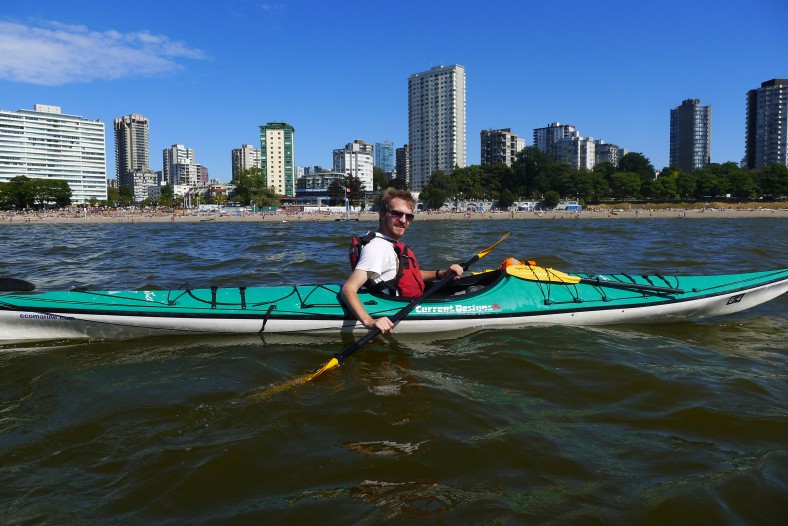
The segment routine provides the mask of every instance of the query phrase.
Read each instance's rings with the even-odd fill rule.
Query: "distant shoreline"
[[[0,213],[0,225],[51,224],[84,224],[141,223],[252,222],[329,222],[352,221],[377,222],[378,213],[352,213],[348,216],[336,213],[262,213],[254,214],[250,213],[221,215],[217,213],[192,214],[183,212],[161,213],[135,211],[131,212],[88,213],[87,215],[74,213],[36,213],[18,214]],[[626,209],[596,208],[592,207],[581,212],[551,211],[533,212],[529,211],[465,213],[461,212],[417,213],[416,221],[432,220],[476,221],[481,220],[529,220],[646,219],[690,219],[729,218],[788,218],[788,208],[749,207],[671,208],[660,209],[636,208]]]

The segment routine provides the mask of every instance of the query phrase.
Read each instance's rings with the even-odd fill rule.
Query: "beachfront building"
[[[747,95],[745,159],[746,167],[753,169],[761,169],[776,163],[788,167],[788,79],[773,79],[762,83],[760,88],[750,90]]]
[[[553,157],[554,153],[553,148],[555,143],[561,140],[575,138],[579,137],[579,133],[574,125],[562,124],[559,121],[554,123],[550,123],[547,127],[533,129],[533,145],[541,151],[549,154]]]
[[[409,145],[407,143],[402,147],[396,149],[395,158],[395,166],[396,178],[405,181],[409,188],[410,186],[409,163]]]
[[[595,164],[599,164],[604,162],[608,162],[618,167],[620,161],[623,156],[629,153],[627,149],[619,147],[618,145],[607,143],[603,140],[600,139],[595,141]]]
[[[150,166],[149,131],[149,122],[147,118],[138,114],[130,114],[114,120],[116,164],[116,179],[119,187],[126,187],[131,189],[134,202],[140,202],[149,197],[149,190],[151,186],[157,186],[159,179],[156,173],[152,172]]]
[[[593,168],[596,162],[596,143],[593,138],[586,138],[578,136],[572,136],[559,139],[554,142],[551,147],[551,153],[553,161],[557,163],[567,164],[576,169],[584,168],[589,170]]]
[[[295,178],[294,131],[293,126],[283,122],[270,122],[264,126],[260,126],[260,137],[261,149],[260,161],[266,187],[272,190],[281,196],[295,196]]]
[[[125,173],[136,171],[150,172],[149,126],[149,122],[146,117],[136,114],[131,114],[114,119],[116,170],[116,178],[119,182]]]
[[[448,174],[453,172],[455,167],[466,167],[466,87],[465,70],[463,66],[457,64],[450,66],[436,66],[427,71],[411,75],[408,79],[409,171],[409,187],[417,193],[427,184],[433,172],[441,170]]]
[[[60,107],[35,103],[33,110],[0,111],[0,182],[8,182],[17,176],[62,180],[67,182],[72,193],[72,202],[80,204],[92,199],[107,200],[105,137],[105,124],[99,121],[62,113]]]
[[[385,173],[391,173],[395,168],[395,151],[393,142],[389,141],[383,141],[381,142],[376,142],[374,146],[374,166],[381,168]]]
[[[669,160],[670,166],[674,166],[688,173],[701,168],[710,163],[711,135],[711,106],[702,106],[699,99],[687,99],[679,106],[670,110],[670,151]]]
[[[193,181],[195,185],[198,179],[196,166],[191,168],[176,168],[177,165],[195,165],[195,155],[194,150],[181,144],[173,144],[171,147],[163,149],[162,156],[162,184],[188,184],[190,183],[180,181],[193,179],[187,174],[190,172],[194,172]],[[176,176],[176,170],[180,173]]]
[[[232,179],[235,180],[238,172],[254,168],[261,168],[260,158],[261,156],[261,151],[250,144],[246,144],[238,148],[231,151],[232,163]]]
[[[518,153],[525,148],[525,140],[512,133],[510,128],[494,130],[483,130],[480,132],[481,154],[481,165],[487,165],[503,163],[511,167]]]
[[[360,180],[365,191],[373,191],[374,146],[366,143],[362,140],[357,140],[346,145],[344,149],[337,149],[333,150],[333,171],[336,172],[354,176]]]

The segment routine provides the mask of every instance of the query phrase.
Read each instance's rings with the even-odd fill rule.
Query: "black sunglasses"
[[[415,219],[415,215],[411,213],[407,213],[397,210],[387,210],[387,214],[388,213],[393,217],[401,219],[404,217],[409,223]]]

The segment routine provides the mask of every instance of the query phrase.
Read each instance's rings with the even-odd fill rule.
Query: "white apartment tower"
[[[433,172],[440,170],[451,174],[456,166],[463,168],[466,164],[466,84],[464,67],[459,65],[451,66],[436,66],[427,71],[411,75],[408,79],[409,169],[408,187],[417,192],[427,185]]]
[[[162,174],[163,184],[176,184],[192,186],[196,186],[199,180],[195,159],[194,150],[181,144],[175,144],[163,150],[163,163]],[[177,167],[177,165],[195,165],[192,167]]]
[[[7,182],[18,176],[25,176],[29,178],[47,178],[65,180],[72,191],[72,202],[81,204],[91,199],[107,200],[105,138],[105,124],[99,121],[62,113],[60,107],[40,104],[35,104],[33,110],[19,110],[15,112],[0,110],[0,182]]]
[[[374,146],[366,143],[362,140],[357,140],[346,145],[344,149],[337,149],[333,151],[333,171],[336,172],[354,176],[360,180],[365,191],[373,191],[373,186]]]
[[[543,152],[553,155],[554,144],[564,139],[574,138],[578,138],[579,134],[575,126],[557,122],[551,123],[546,127],[533,129],[533,143],[536,148]]]
[[[238,148],[231,151],[232,163],[232,179],[235,180],[238,173],[243,170],[247,170],[253,168],[261,168],[261,151],[250,144],[246,144]]]

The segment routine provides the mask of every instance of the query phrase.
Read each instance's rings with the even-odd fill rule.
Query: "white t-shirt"
[[[396,277],[398,259],[392,242],[387,241],[388,237],[376,232],[376,236],[367,244],[362,248],[360,256],[355,268],[374,273],[371,278],[374,281],[388,281]]]

